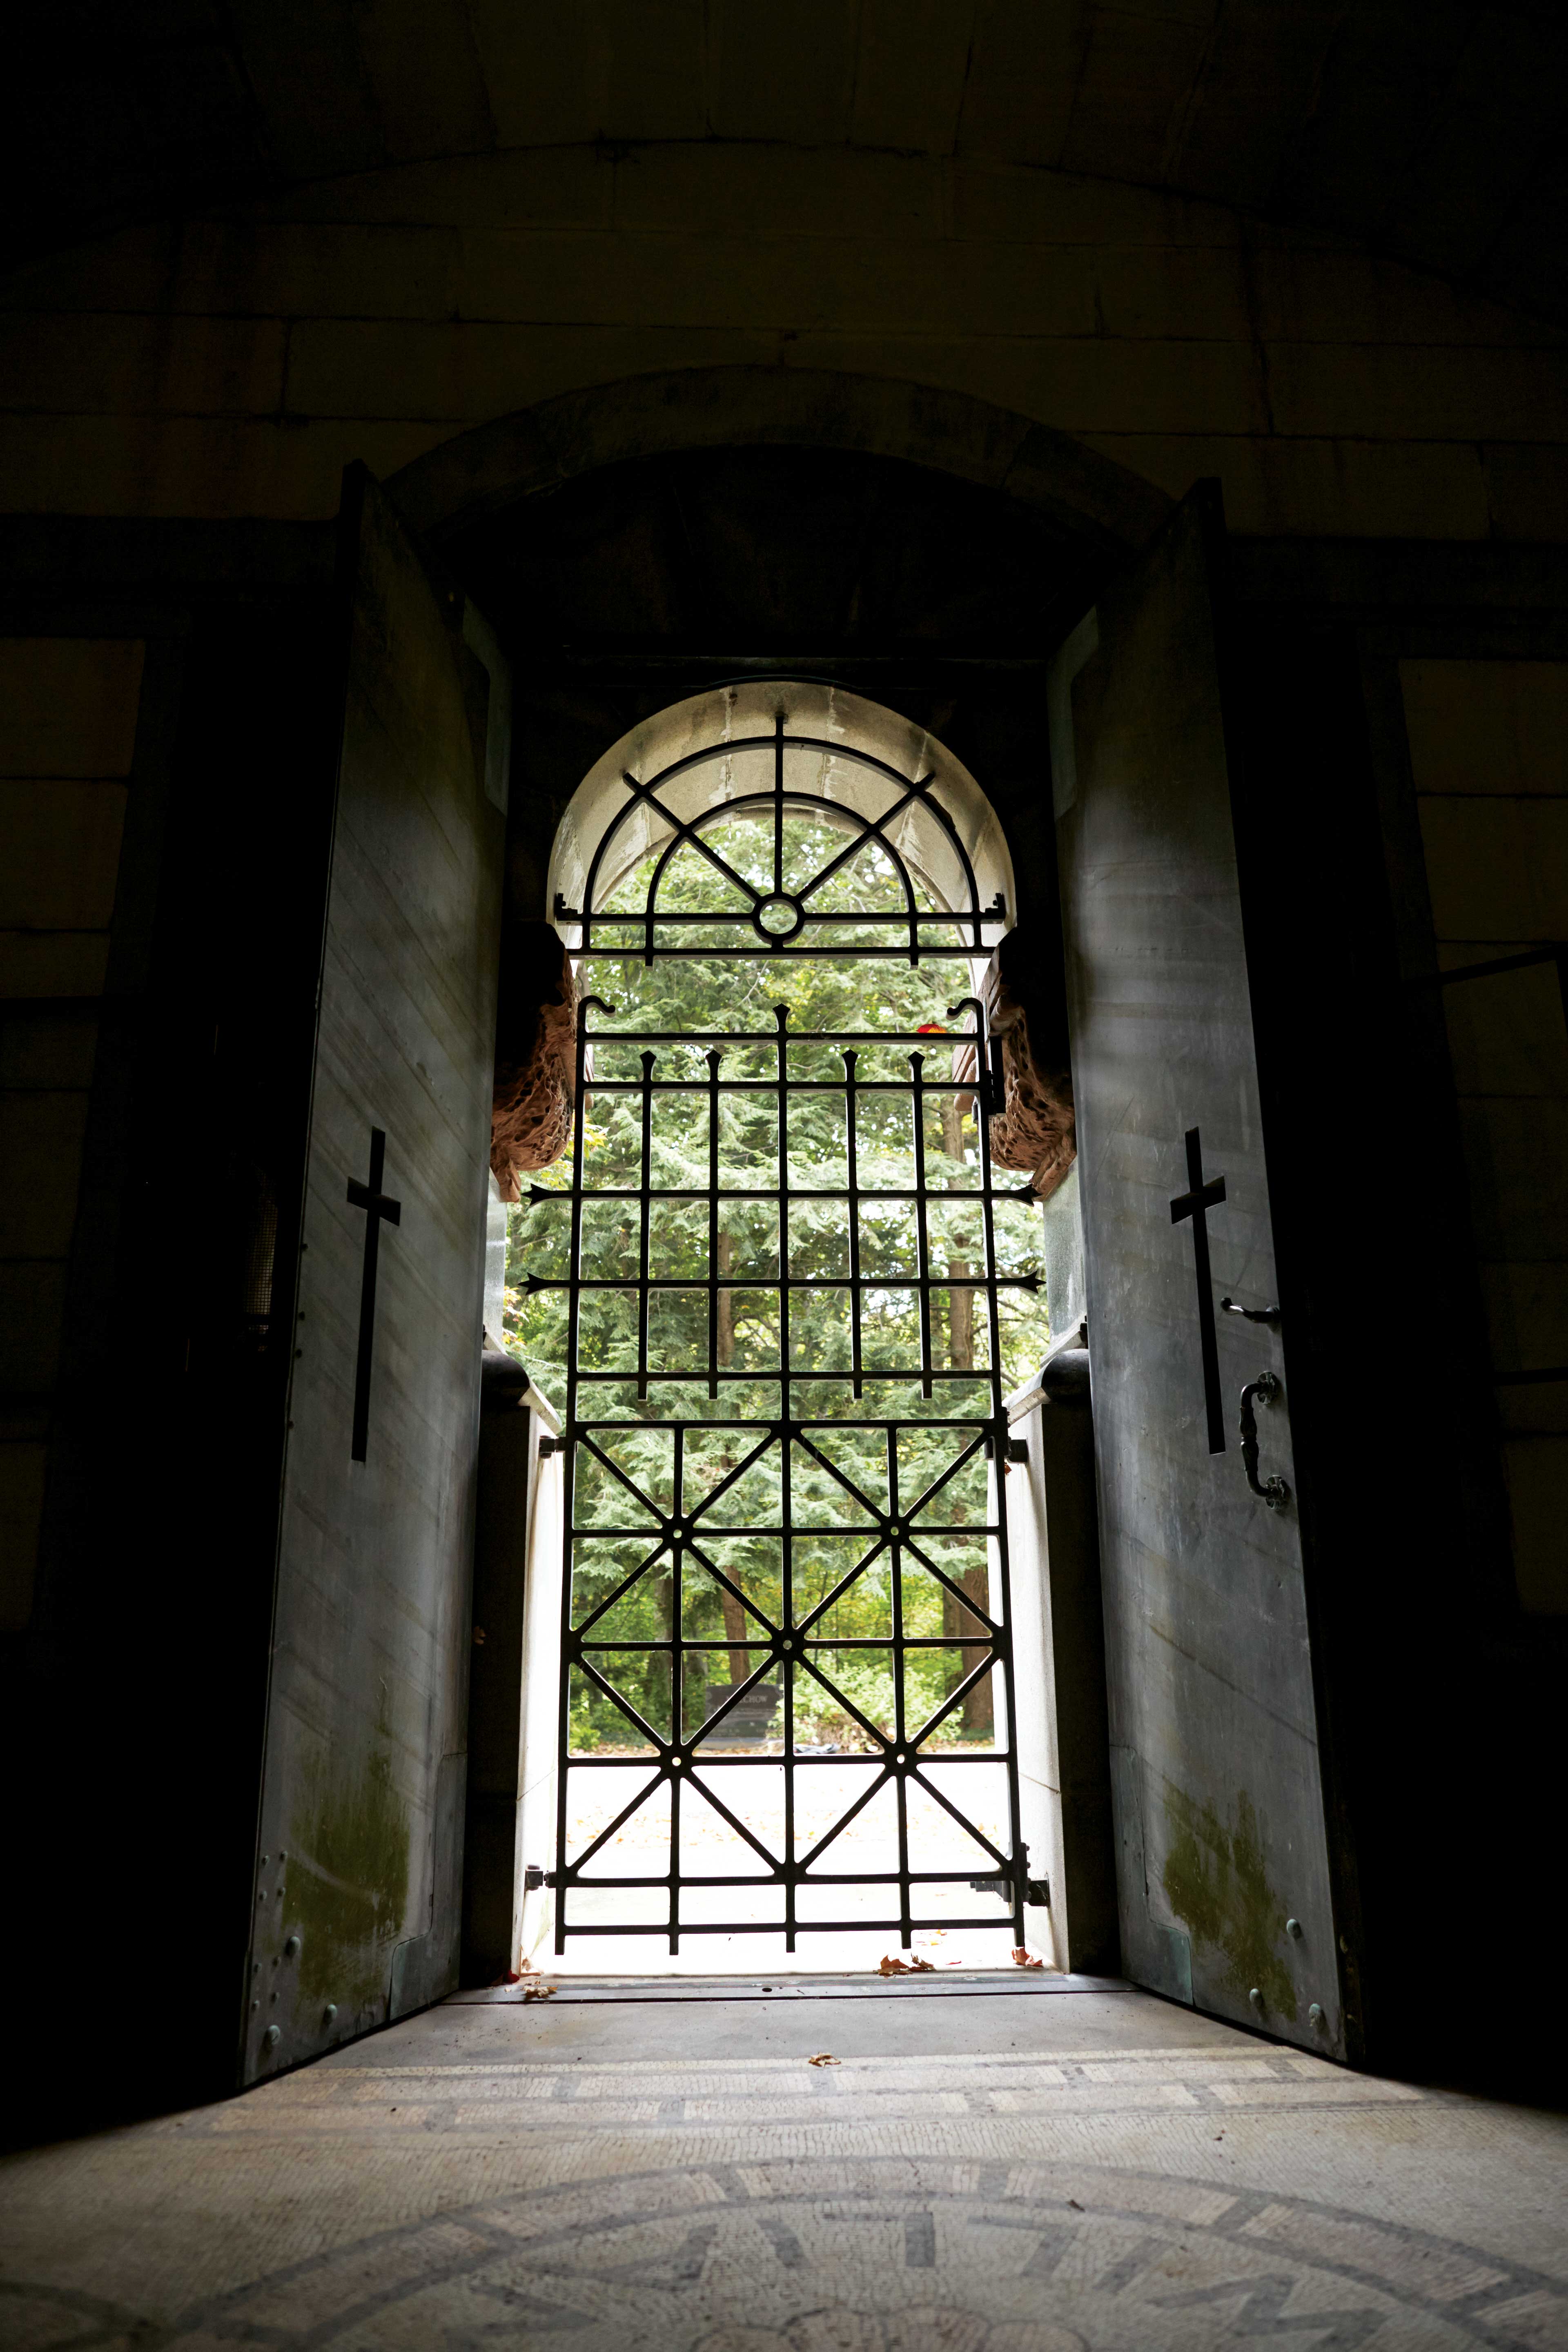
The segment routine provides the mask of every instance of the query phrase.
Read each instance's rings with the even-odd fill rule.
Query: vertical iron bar
[[[669,1740],[678,1753],[683,1745],[683,1650],[682,1646],[684,1545],[678,1538],[672,1544],[671,1603],[669,1667]],[[678,1955],[679,1941],[679,1825],[680,1774],[673,1766],[669,1772],[670,1798],[669,1948],[671,1957]],[[685,1519],[684,1475],[684,1424],[677,1423],[674,1431],[671,1500],[673,1516],[678,1522]]]
[[[679,1946],[679,1851],[680,1774],[673,1769],[668,1776],[670,1797],[669,1817],[670,1855],[668,1876],[668,1950],[671,1957],[678,1956]]]
[[[780,1435],[781,1459],[782,1586],[781,1616],[788,1644],[784,1663],[784,1858],[785,1865],[785,1952],[795,1950],[796,1906],[794,1777],[795,1747],[793,1708],[795,1666],[794,1629],[795,1615],[793,1584],[792,1475],[788,1404]]]
[[[777,1094],[778,1214],[778,1255],[781,1402],[785,1423],[792,1419],[790,1295],[788,1287],[791,1241],[789,1219],[788,1149],[788,1066],[787,1063],[789,1005],[782,1003],[774,1005],[778,1077]]]
[[[1005,1101],[1000,1056],[994,1085],[976,1094],[990,1363],[989,1375],[992,1439],[989,1450],[992,1458],[988,1515],[994,1523],[999,1596],[991,1596],[990,1615],[1002,1630],[999,1643],[1003,1698],[1006,1712],[1005,1765],[1010,1811],[1010,1853],[1016,1865],[1013,1885],[1013,1930],[1015,1946],[1022,1948],[1025,1938],[1022,1830],[1016,1749],[1009,1553],[1005,1486],[1009,1430],[1003,1393],[998,1292],[995,1276],[994,1221],[989,1128],[994,1105],[999,1113]],[[983,1009],[976,1009],[977,1067],[984,1067],[991,1043]],[[993,1743],[994,1748],[995,1669],[993,1665]]]
[[[789,1261],[788,1109],[787,1028],[789,1006],[782,1003],[773,1007],[777,1034],[778,1102],[777,1139],[780,1406],[782,1570],[781,1619],[792,1637],[795,1615],[793,1592],[792,1447],[793,1397],[790,1378],[792,1338],[790,1320]],[[793,1704],[795,1682],[794,1638],[784,1668],[784,1855],[785,1865],[785,1948],[793,1953],[796,1948],[796,1910]]]
[[[651,1074],[657,1057],[650,1049],[639,1055],[643,1073],[641,1087],[641,1146],[638,1307],[637,1401],[648,1398],[649,1243],[651,1171]]]
[[[560,1642],[562,1685],[557,1742],[557,1799],[554,1951],[558,1957],[565,1952],[568,1778],[571,1679],[570,1640],[573,1598],[574,1496],[577,1420],[577,1378],[580,1336],[584,1106],[588,1006],[578,1009],[574,1117],[572,1207],[568,1298],[567,1381],[563,1465],[563,1562]]]
[[[773,892],[782,897],[784,890],[784,717],[782,711],[776,715],[774,748]]]
[[[856,1072],[858,1054],[853,1049],[843,1050],[846,1076],[847,1169],[851,1295],[852,1395],[857,1401],[863,1397],[862,1361],[862,1340],[858,1203]]]
[[[902,1581],[902,1547],[896,1533],[890,1545],[893,1667],[895,1707],[895,1757],[906,1759],[905,1661]],[[900,1948],[907,1949],[912,1945],[911,1901],[908,1827],[907,1776],[900,1761],[895,1768],[895,1780],[899,1847]],[[900,1506],[897,1424],[891,1424],[887,1431],[886,1448],[890,1519],[897,1529]]]
[[[711,1048],[706,1056],[710,1071],[709,1107],[710,1134],[709,1173],[709,1363],[708,1394],[710,1401],[718,1400],[719,1247],[719,1188],[720,1117],[719,1073],[722,1051]]]
[[[924,1129],[923,1054],[916,1050],[909,1057],[912,1084],[912,1092],[917,1229],[921,1386],[922,1398],[929,1401],[932,1395],[932,1361],[930,1268]]]

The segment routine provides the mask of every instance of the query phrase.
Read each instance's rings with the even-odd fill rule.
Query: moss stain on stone
[[[1283,1910],[1268,1879],[1256,1811],[1245,1790],[1238,1795],[1234,1827],[1227,1829],[1213,1808],[1197,1804],[1182,1791],[1172,1790],[1164,1801],[1170,1838],[1161,1878],[1168,1903],[1196,1942],[1221,1955],[1225,1982],[1244,2000],[1255,1986],[1262,1992],[1266,2011],[1294,2021],[1299,2011],[1294,1985],[1276,1945],[1283,1931]]]
[[[338,1779],[324,1761],[312,1769],[294,1822],[289,1889],[289,1925],[300,1934],[299,1991],[306,2002],[335,2002],[342,2012],[356,2012],[385,1997],[390,1948],[401,1935],[407,1905],[410,1835],[407,1810],[394,1784],[390,1752],[377,1747],[352,1780]]]

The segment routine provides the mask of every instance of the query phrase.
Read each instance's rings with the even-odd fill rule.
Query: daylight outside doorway
[[[524,1839],[548,1852],[547,1885],[528,1903],[524,1944],[540,1965],[596,1973],[862,1969],[900,1952],[942,1963],[1002,1966],[1025,1937],[1006,1522],[1007,1398],[1038,1365],[1047,1339],[1038,1210],[1027,1187],[990,1163],[990,1076],[979,979],[1010,917],[1011,876],[998,826],[973,779],[940,747],[889,712],[825,688],[772,685],[700,698],[651,722],[602,761],[574,799],[556,848],[554,915],[577,965],[579,1068],[574,1146],[510,1217],[506,1339],[563,1418],[561,1556],[531,1563],[530,1638],[559,1648],[547,1706],[530,1701]]]

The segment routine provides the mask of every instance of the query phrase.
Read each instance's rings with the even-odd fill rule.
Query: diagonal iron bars
[[[1026,1869],[1020,1835],[1004,1473],[1007,1454],[998,1295],[1038,1281],[996,1265],[997,1204],[1032,1195],[993,1181],[989,1042],[978,1000],[963,995],[949,1076],[933,1061],[930,1025],[793,1025],[786,1003],[758,1025],[755,983],[775,960],[977,965],[1005,925],[1004,906],[981,907],[967,849],[932,784],[837,743],[788,733],[781,718],[771,733],[707,746],[647,780],[626,776],[627,801],[587,866],[582,908],[555,905],[577,961],[642,968],[682,957],[735,975],[736,1016],[638,1027],[596,994],[580,1001],[571,1181],[530,1191],[571,1215],[565,1273],[528,1272],[525,1291],[563,1295],[566,1317],[565,1493],[553,1888],[555,1941],[657,1931],[676,1955],[685,1936],[852,1934],[869,1923],[831,1890],[885,1888],[903,1947],[923,1927],[985,1927],[1022,1943]],[[682,815],[678,782],[745,752],[767,757],[773,783]],[[791,780],[798,754],[859,766],[877,778],[884,805],[865,816]],[[910,811],[941,831],[963,903],[933,906],[903,846]],[[940,1895],[985,1876],[1011,1892],[1007,1911],[941,1908]],[[827,1273],[801,1257],[803,1234],[841,1218],[842,1265]],[[966,1117],[974,1139],[961,1193],[931,1167]],[[682,1829],[727,1832],[729,1868],[701,1867]],[[903,1163],[864,1144],[868,1121],[906,1121]],[[622,1160],[605,1165],[590,1108],[621,1120]],[[735,1260],[736,1221],[751,1211],[774,1238]],[[889,1265],[879,1236],[890,1217],[908,1220],[909,1261]],[[880,1866],[854,1867],[857,1837],[882,1816]],[[681,1182],[661,1181],[662,1135],[682,1138]],[[686,1353],[672,1361],[665,1316],[686,1315]],[[737,1121],[752,1122],[743,1168],[724,1146]],[[957,1205],[969,1235],[959,1258],[942,1222]],[[841,1727],[834,1742],[801,1733],[825,1719]],[[687,1241],[675,1249],[664,1221],[679,1215]]]

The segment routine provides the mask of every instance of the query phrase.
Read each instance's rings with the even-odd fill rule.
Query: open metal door
[[[1056,657],[1050,679],[1051,735],[1083,1208],[1123,1968],[1137,1982],[1331,2053],[1345,2048],[1310,1635],[1289,1430],[1289,1328],[1273,1310],[1279,1301],[1233,817],[1234,744],[1227,738],[1213,583],[1224,533],[1216,485],[1193,491],[1142,561],[1108,593]],[[1237,1433],[1245,1412],[1257,1430],[1256,1445]]]
[[[507,671],[479,615],[432,583],[384,493],[357,467],[346,477],[342,536],[346,675],[319,988],[251,1943],[245,2000],[242,2076],[248,2082],[437,1997],[455,1984],[459,1930],[468,1601],[475,1500],[487,1187],[510,710]]]

